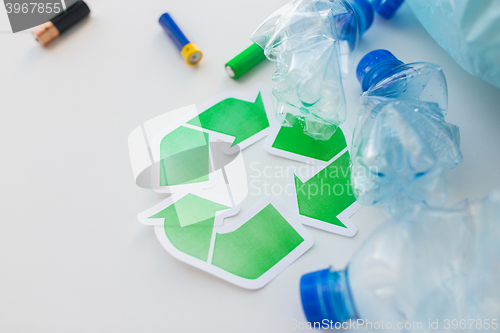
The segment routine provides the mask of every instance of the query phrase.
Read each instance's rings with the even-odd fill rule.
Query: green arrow
[[[255,279],[261,276],[285,257],[305,240],[286,220],[276,209],[272,204],[269,204],[258,213],[233,232],[222,234],[217,234],[215,240],[212,264],[238,276],[249,279]]]
[[[165,233],[172,245],[182,252],[207,262],[214,225],[215,215],[217,211],[224,210],[230,208],[225,206],[197,196],[193,194],[189,193],[168,207],[149,218],[164,218],[164,227]]]
[[[181,126],[168,134],[162,140],[160,146],[160,186],[167,186],[188,184],[205,181],[209,181],[209,135],[205,133],[189,128]]]
[[[311,218],[346,228],[346,226],[336,217],[355,202],[350,180],[350,173],[349,164],[350,156],[347,150],[342,156],[338,158],[325,168],[310,179],[304,183],[296,176],[294,176],[299,214]]]
[[[259,93],[254,103],[241,100],[234,98],[228,98],[207,109],[198,116],[188,121],[188,124],[235,137],[234,145],[238,144],[265,129],[269,127],[269,123],[261,94]]]
[[[317,140],[305,134],[303,130],[302,123],[299,121],[295,121],[292,127],[288,127],[282,126],[272,145],[273,148],[324,161],[326,162],[330,160],[347,147],[346,140],[342,131],[339,127],[329,140]]]

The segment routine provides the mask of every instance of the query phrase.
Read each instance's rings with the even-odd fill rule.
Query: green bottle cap
[[[253,44],[245,50],[228,62],[225,66],[227,72],[230,77],[236,80],[255,66],[265,58],[264,52],[262,48],[256,44]]]

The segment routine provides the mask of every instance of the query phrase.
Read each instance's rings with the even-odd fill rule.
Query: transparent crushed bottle
[[[397,11],[404,1],[405,0],[370,0],[371,4],[376,12],[385,19],[389,19],[393,17]]]
[[[453,59],[464,69],[471,74],[480,78],[500,89],[500,40],[499,36],[500,26],[500,1],[494,0],[406,0],[408,4],[419,21],[439,45],[448,52]]]
[[[436,42],[465,70],[471,74],[482,79],[498,88],[500,88],[500,40],[497,35],[500,30],[500,1],[491,0],[405,0],[422,25]],[[389,19],[393,16],[404,0],[370,0],[374,10],[384,18]]]
[[[320,140],[328,140],[336,130],[346,120],[346,105],[341,77],[348,75],[352,55],[359,38],[373,23],[373,9],[366,0],[296,0],[279,9],[264,21],[251,37],[252,41],[262,47],[267,58],[276,63],[277,70],[272,79],[278,83],[272,94],[278,99],[277,118],[283,126],[292,126],[295,121],[300,121],[307,135]]]
[[[465,297],[466,313],[465,317],[475,319],[474,328],[479,331],[483,330],[500,331],[500,245],[499,241],[500,235],[500,191],[493,191],[483,202],[482,209],[475,211],[481,222],[479,226],[477,246],[478,250],[476,254],[472,271],[468,276],[466,282],[467,287]]]
[[[302,303],[307,320],[312,323],[320,323],[314,327],[335,327],[335,323],[347,322],[357,328],[364,328],[385,332],[459,332],[461,327],[453,327],[452,320],[467,321],[467,329],[471,323],[467,319],[489,319],[490,329],[493,319],[497,318],[496,333],[500,311],[500,298],[498,284],[500,277],[500,246],[497,241],[500,236],[500,192],[494,192],[483,201],[468,203],[450,210],[424,208],[412,217],[404,220],[392,220],[384,224],[375,231],[355,254],[345,270],[326,269],[304,275],[300,283]],[[478,258],[485,258],[485,250],[489,255],[481,262]],[[476,293],[477,287],[486,293]],[[476,311],[470,311],[471,305]],[[439,325],[431,325],[437,321]],[[485,261],[490,265],[484,266]]]
[[[376,50],[367,54],[359,63],[357,69],[357,76],[364,92],[360,99],[360,109],[353,137],[351,173],[354,192],[359,202],[363,205],[379,204],[391,214],[409,214],[420,204],[441,208],[446,203],[446,188],[444,172],[460,164],[462,160],[459,131],[458,127],[445,121],[448,98],[446,80],[440,67],[430,63],[418,63],[404,64],[387,50]]]

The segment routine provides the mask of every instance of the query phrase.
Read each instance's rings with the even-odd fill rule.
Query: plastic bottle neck
[[[394,68],[398,67],[404,63],[396,59],[395,60],[389,59],[381,62],[371,69],[369,73],[365,76],[362,84],[362,88],[364,92],[381,81],[389,77],[395,73]]]
[[[383,18],[388,19],[392,18],[402,4],[404,0],[374,0],[372,3],[373,8],[377,13],[383,17]]]
[[[348,321],[349,319],[354,320],[358,319],[351,293],[347,274],[347,270],[337,271],[333,271],[328,269],[310,273],[302,276],[300,284],[302,304],[307,320],[312,323],[323,323],[326,319],[329,325],[333,325],[338,322],[342,323]]]
[[[344,0],[344,5],[352,12],[341,14],[336,18],[337,32],[338,30],[340,40],[355,40],[363,35],[365,31],[371,27],[374,17],[374,12],[372,7],[367,0]]]
[[[365,0],[348,0],[349,4],[350,3],[356,17],[358,24],[358,32],[360,38],[364,34],[366,30],[371,27],[374,19],[374,14],[373,9],[369,2]]]
[[[393,54],[386,50],[374,50],[363,57],[359,63],[356,72],[358,80],[362,86],[362,90],[366,91],[379,82],[393,75],[397,70],[396,68],[404,64],[404,63],[396,58]]]

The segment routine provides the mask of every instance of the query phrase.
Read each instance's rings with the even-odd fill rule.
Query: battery
[[[254,67],[264,59],[267,58],[266,57],[262,48],[256,44],[253,44],[239,54],[227,63],[226,63],[225,67],[228,74],[231,78],[236,79],[240,78],[244,74]]]
[[[43,46],[47,45],[54,40],[71,27],[90,14],[90,10],[87,4],[83,1],[79,1],[47,22],[39,26],[32,31],[37,41]]]
[[[193,66],[198,64],[202,58],[202,53],[196,44],[192,43],[188,39],[180,29],[172,18],[169,13],[165,13],[159,18],[159,23],[178,49],[181,55],[189,65]]]

